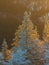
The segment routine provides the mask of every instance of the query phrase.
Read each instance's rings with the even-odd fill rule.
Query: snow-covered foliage
[[[34,26],[31,20],[30,21],[30,17],[31,13],[29,11],[29,13],[26,11],[25,10],[24,16],[24,20],[22,21],[22,25],[19,26],[18,29],[15,34],[15,38],[14,41],[15,39],[14,43],[12,43],[13,46],[9,51],[8,46],[5,38],[3,41],[2,50],[2,52],[0,52],[0,65],[39,65],[37,64],[42,65],[44,64],[45,65],[49,65],[49,62],[47,62],[49,59],[49,44],[47,42],[39,40],[37,32],[37,26],[34,30]],[[41,5],[40,7],[40,11],[42,9]],[[41,16],[40,19],[42,18]],[[45,62],[46,60],[46,64]],[[33,4],[34,6],[34,3]],[[31,8],[32,8],[32,7],[31,6]]]

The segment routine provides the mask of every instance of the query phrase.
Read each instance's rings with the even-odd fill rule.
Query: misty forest
[[[0,0],[0,65],[49,65],[49,0]]]

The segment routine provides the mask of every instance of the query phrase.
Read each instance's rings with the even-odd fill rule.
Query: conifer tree
[[[4,56],[4,60],[7,61],[11,59],[12,58],[11,54],[11,50],[8,49],[8,45],[7,44],[6,39],[3,40],[2,48],[2,52]]]
[[[32,47],[33,40],[35,40],[38,36],[36,28],[34,31],[34,26],[31,20],[30,19],[31,12],[27,13],[29,12],[25,11],[24,16],[24,20],[22,21],[22,25],[19,26],[18,31],[19,41],[19,45],[24,48],[25,47],[26,48],[31,45]]]

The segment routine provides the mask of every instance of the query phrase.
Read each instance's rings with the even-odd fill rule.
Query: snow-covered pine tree
[[[28,62],[28,60],[32,60],[33,57],[35,57],[35,56],[38,52],[37,52],[37,49],[39,49],[38,46],[37,42],[35,41],[37,37],[38,38],[38,34],[37,34],[37,31],[36,31],[37,29],[34,30],[34,27],[33,27],[34,25],[33,25],[32,21],[30,20],[30,15],[31,15],[31,13],[29,13],[26,10],[24,14],[24,20],[22,21],[22,25],[21,25],[18,27],[18,30],[16,31],[16,33],[15,33],[15,39],[14,40],[16,41],[13,43],[14,46],[12,49],[15,51],[15,53],[13,53],[13,56],[16,56],[14,58],[17,59],[17,56],[20,58],[22,56],[23,59],[21,59],[23,63],[23,61],[27,63],[30,63],[30,62]],[[17,47],[17,44],[18,44],[18,47]],[[14,55],[15,54],[15,55]],[[20,56],[20,57],[19,56]],[[24,60],[25,60],[25,61]],[[26,64],[25,65],[26,65]]]
[[[31,20],[30,19],[31,12],[27,13],[27,11],[25,11],[24,16],[24,20],[22,21],[22,25],[20,25],[18,29],[19,29],[18,33],[19,31],[19,46],[24,47],[22,48],[26,47],[25,48],[32,46],[33,40],[36,40],[34,39],[38,38],[37,30],[35,29],[34,31],[34,26]]]
[[[4,38],[2,46],[2,52],[4,56],[4,60],[7,61],[11,59],[12,58],[11,54],[11,50],[8,49],[8,46],[5,38]]]
[[[25,48],[31,47],[33,45],[33,41],[34,41],[38,38],[37,29],[36,27],[34,30],[34,26],[31,20],[30,19],[31,12],[28,13],[26,10],[24,13],[24,18],[22,22],[22,26],[21,24],[18,28],[18,30],[16,30],[15,37],[14,41],[15,40],[13,44],[11,44],[15,46],[12,48],[14,52],[14,49],[16,51],[18,46],[24,49]]]

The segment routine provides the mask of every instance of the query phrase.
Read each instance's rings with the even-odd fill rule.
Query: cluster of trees
[[[39,36],[37,32],[37,26],[34,30],[34,25],[30,19],[31,13],[30,11],[29,14],[26,10],[24,13],[24,20],[23,18],[22,23],[23,24],[19,25],[18,30],[16,30],[15,34],[15,38],[13,39],[14,41],[12,44],[13,46],[9,51],[8,46],[8,45],[5,38],[3,41],[2,48],[2,52],[4,56],[4,60],[7,61],[11,59],[12,58],[13,58],[11,53],[16,52],[16,54],[19,47],[21,50],[27,50],[25,54],[24,53],[25,59],[26,61],[27,59],[31,60],[31,64],[35,63],[32,61],[35,59],[40,59],[37,61],[40,61],[41,58],[45,56],[42,56],[45,54],[42,54],[44,50],[43,51],[42,44],[44,42],[39,41]],[[43,64],[42,60],[41,61]],[[39,42],[39,46],[38,44]],[[39,63],[40,63],[41,62],[39,62]]]
[[[22,47],[20,48],[24,49],[28,48],[27,49],[26,55],[28,59],[29,58],[32,62],[33,63],[32,59],[34,56],[34,58],[38,57],[42,57],[42,52],[41,49],[42,51],[41,47],[40,50],[39,47],[36,45],[37,41],[36,40],[40,38],[40,40],[43,40],[43,36],[44,32],[49,38],[49,22],[47,20],[45,15],[48,14],[49,10],[48,5],[49,7],[48,2],[49,4],[48,0],[45,1],[45,0],[38,1],[40,0],[38,0],[36,3],[36,0],[32,0],[35,1],[31,4],[30,0],[29,3],[27,0],[26,4],[22,5],[24,4],[20,3],[22,4],[18,3],[17,2],[14,6],[11,2],[13,1],[11,0],[3,0],[5,1],[0,1],[0,5],[3,7],[0,7],[0,14],[1,15],[1,13],[4,13],[8,16],[5,18],[4,19],[0,16],[0,49],[2,44],[2,52],[4,56],[4,60],[7,61],[11,59],[12,57],[11,53],[14,51],[15,52],[16,52],[18,47]],[[39,46],[43,47],[42,46],[43,41],[42,44],[39,40]],[[35,5],[34,6],[34,7],[31,6]],[[47,22],[45,23],[45,20]],[[47,24],[48,25],[44,25],[46,24]],[[8,49],[11,48],[10,50]],[[42,4],[42,8],[41,6]],[[23,19],[24,17],[24,21]],[[45,26],[45,30],[44,28]],[[12,49],[11,47],[12,45]],[[38,48],[39,50],[37,50]],[[44,5],[43,3],[44,2]],[[31,49],[33,50],[30,50]]]
[[[33,45],[33,41],[35,41],[38,37],[37,31],[38,30],[34,29],[34,24],[33,26],[31,19],[30,21],[30,17],[31,13],[29,12],[28,14],[27,11],[25,11],[24,16],[24,21],[23,19],[22,23],[23,24],[18,27],[18,31],[17,29],[15,33],[15,38],[13,40],[15,41],[12,43],[12,47],[13,46],[11,50],[8,49],[8,45],[5,39],[3,40],[2,49],[3,55],[4,53],[5,60],[9,60],[11,58],[11,54],[12,52],[10,51],[16,51],[16,48],[21,47],[22,49],[26,49],[27,48],[28,49],[32,47]]]

